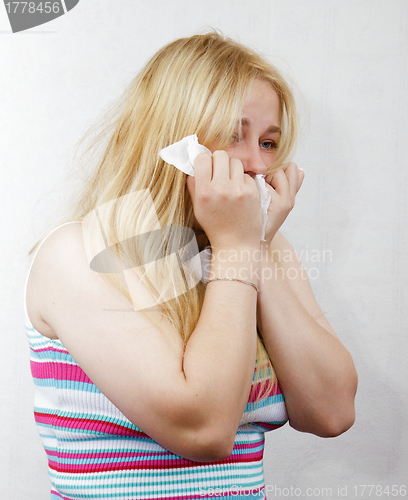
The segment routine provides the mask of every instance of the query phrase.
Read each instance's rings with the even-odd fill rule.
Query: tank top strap
[[[82,221],[68,221],[57,226],[48,233],[43,239],[31,257],[29,262],[28,269],[25,282],[23,294],[24,306],[24,312],[26,324],[32,328],[33,326],[28,316],[27,307],[26,294],[27,296],[27,288],[29,276],[33,265],[34,260],[38,252],[42,245],[51,234],[59,228],[65,225],[75,223],[79,223]]]

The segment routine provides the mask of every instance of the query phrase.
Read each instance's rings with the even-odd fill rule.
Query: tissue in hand
[[[211,151],[203,145],[199,144],[197,136],[195,134],[183,138],[183,139],[159,151],[160,157],[166,162],[174,166],[188,175],[194,176],[194,160],[199,154],[206,153],[212,155]],[[259,174],[255,176],[256,183],[260,196],[260,200],[262,212],[263,222],[262,228],[261,241],[265,241],[265,230],[268,218],[268,214],[267,213],[271,198],[271,196],[266,187],[264,175]]]

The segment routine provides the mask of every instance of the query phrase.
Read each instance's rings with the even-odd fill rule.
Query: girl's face
[[[270,84],[260,79],[255,79],[250,88],[242,110],[240,128],[237,123],[236,132],[233,141],[226,150],[231,158],[239,159],[243,164],[244,172],[253,177],[258,174],[265,174],[267,170],[273,163],[276,157],[276,151],[280,138],[281,133],[280,128],[280,101],[277,93]],[[240,134],[238,129],[241,128]]]
[[[239,159],[243,164],[244,172],[253,177],[258,174],[265,174],[268,169],[274,162],[276,158],[276,151],[280,138],[280,101],[277,93],[271,85],[257,78],[251,85],[241,113],[241,123],[237,125],[233,140],[226,150],[231,158]],[[194,229],[197,235],[205,234],[197,221]],[[218,147],[210,147],[213,153]]]

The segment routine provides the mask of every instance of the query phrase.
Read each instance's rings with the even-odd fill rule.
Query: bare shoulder
[[[72,250],[75,249],[76,254],[80,253],[82,233],[82,225],[79,221],[78,223],[65,224],[53,230],[52,233],[45,237],[35,256],[28,280],[26,297],[27,305],[27,310],[30,320],[37,331],[50,338],[58,338],[56,334],[44,319],[44,302],[47,289],[49,289],[50,283],[55,283],[56,279],[55,270],[59,271],[58,266],[62,266],[62,270],[70,263],[66,260],[73,256]]]
[[[62,225],[46,239],[38,252],[35,263],[39,281],[43,285],[38,288],[42,298],[40,311],[45,319],[51,315],[52,305],[61,300],[77,303],[77,297],[86,294],[94,294],[100,301],[108,293],[108,300],[112,300],[112,295],[115,295],[115,288],[108,285],[104,279],[97,273],[91,270],[86,253],[81,223]]]
[[[48,236],[40,247],[34,260],[27,287],[27,310],[34,327],[45,336],[52,338],[58,338],[64,342],[70,343],[71,337],[78,328],[74,328],[73,315],[82,320],[83,328],[88,327],[89,332],[94,331],[103,319],[105,328],[119,326],[118,318],[120,314],[122,326],[128,328],[152,326],[142,314],[136,314],[131,303],[120,291],[91,268],[86,253],[81,222],[60,226]],[[124,278],[118,277],[122,285],[127,286]],[[158,310],[154,313],[160,319],[162,313]]]
[[[186,404],[174,395],[186,383],[182,369],[183,344],[180,335],[158,307],[149,312],[149,316],[132,308],[132,303],[112,284],[90,268],[83,238],[81,224],[70,224],[59,228],[48,237],[38,251],[33,266],[33,273],[30,279],[30,297],[35,314],[45,322],[97,388],[132,422],[155,440],[169,449],[180,450],[178,443],[166,430],[170,415],[174,414],[175,425],[179,427]]]
[[[30,275],[30,279],[35,276],[39,280],[40,274],[44,276],[48,275],[47,270],[52,270],[56,262],[61,255],[65,257],[69,256],[74,248],[77,253],[81,246],[82,232],[82,225],[80,221],[76,223],[66,224],[56,228],[44,238],[36,254]]]
[[[54,298],[51,304],[59,293],[63,292],[67,296],[75,290],[66,286],[67,282],[66,278],[70,276],[70,282],[75,281],[83,287],[87,279],[94,277],[87,272],[86,259],[82,233],[82,223],[66,224],[56,228],[44,239],[35,256],[28,281],[27,288],[27,307],[29,316],[34,326],[39,325],[38,331],[46,330],[51,336],[57,336],[45,320],[49,306],[48,300],[51,292]]]

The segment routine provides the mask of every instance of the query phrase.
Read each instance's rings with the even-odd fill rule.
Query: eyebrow
[[[272,125],[267,128],[266,133],[281,133],[281,128],[277,126],[273,125]],[[250,124],[250,120],[246,118],[242,118],[241,121],[241,126],[249,126]]]

